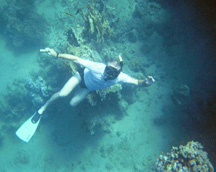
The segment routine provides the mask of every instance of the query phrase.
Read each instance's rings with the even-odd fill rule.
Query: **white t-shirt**
[[[94,62],[88,60],[84,60],[86,61],[82,64],[85,67],[84,72],[84,81],[86,85],[86,87],[90,90],[94,91],[95,90],[103,89],[111,86],[117,83],[131,83],[132,78],[124,73],[122,72],[120,72],[120,73],[116,79],[112,80],[105,81],[103,75],[106,65],[102,63]]]

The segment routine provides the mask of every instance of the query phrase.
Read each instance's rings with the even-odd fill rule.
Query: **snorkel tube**
[[[123,65],[123,61],[121,55],[119,55],[119,59],[120,67],[120,71],[122,71]]]

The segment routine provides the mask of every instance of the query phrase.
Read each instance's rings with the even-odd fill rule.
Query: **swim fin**
[[[34,115],[32,115],[29,119],[24,122],[16,132],[17,137],[26,142],[29,142],[30,138],[31,139],[35,132],[40,122],[41,115],[37,112],[35,112]]]

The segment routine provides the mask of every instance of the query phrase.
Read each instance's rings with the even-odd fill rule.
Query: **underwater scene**
[[[216,2],[212,0],[207,1],[197,0],[188,1],[180,0],[58,0],[1,0],[0,7],[0,124],[0,172],[214,172],[216,165],[216,39]]]

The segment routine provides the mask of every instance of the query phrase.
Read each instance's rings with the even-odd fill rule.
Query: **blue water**
[[[173,145],[177,147],[193,140],[202,144],[211,163],[216,167],[215,127],[216,85],[215,34],[215,20],[214,3],[193,2],[189,3],[184,1],[172,2],[137,0],[75,1],[63,0],[54,2],[49,0],[41,1],[6,1],[1,2],[0,19],[0,96],[0,171],[4,172],[17,171],[54,172],[83,171],[92,172],[111,171],[115,172],[120,171],[128,172],[135,171],[151,172],[156,170],[156,160],[159,155],[169,153]],[[101,92],[93,93],[74,109],[68,104],[77,88],[69,96],[59,99],[50,105],[42,117],[40,124],[31,140],[26,144],[14,135],[16,130],[46,102],[53,94],[61,89],[74,72],[75,63],[70,63],[66,60],[53,57],[38,51],[46,47],[54,48],[57,52],[71,54],[94,61],[105,62],[111,59],[117,59],[120,53],[124,62],[123,72],[134,78],[141,79],[149,75],[154,77],[156,82],[152,86],[146,87],[138,87],[133,85],[123,84]],[[93,24],[88,23],[93,20]]]

